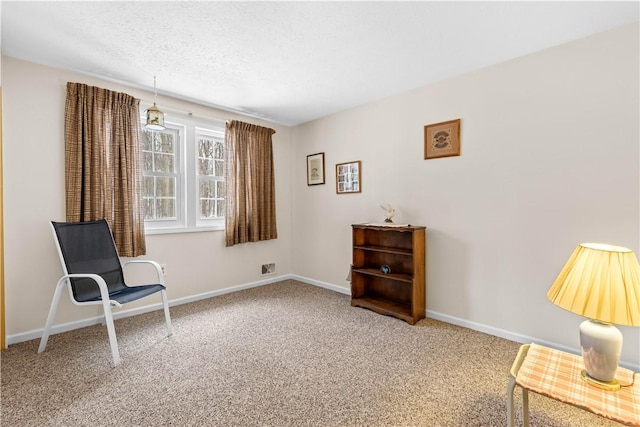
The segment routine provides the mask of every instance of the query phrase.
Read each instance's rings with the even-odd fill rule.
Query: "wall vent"
[[[266,264],[262,264],[261,271],[261,275],[266,275],[275,274],[276,270],[275,267],[275,263],[268,263]]]

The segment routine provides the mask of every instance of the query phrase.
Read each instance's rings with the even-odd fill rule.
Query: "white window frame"
[[[175,218],[168,219],[145,219],[145,229],[174,229],[184,227],[185,223],[184,192],[184,180],[185,182],[184,165],[185,127],[177,123],[165,122],[165,127],[169,130],[176,133],[175,148],[175,152],[174,173],[150,173],[151,176],[176,176],[175,195]]]
[[[195,184],[195,195],[194,199],[195,203],[196,221],[196,226],[201,227],[217,229],[224,229],[225,223],[225,216],[216,218],[201,218],[199,214],[200,210],[199,188],[200,176],[197,172],[198,150],[197,144],[199,136],[209,137],[221,141],[224,145],[225,136],[224,129],[217,129],[209,127],[204,127],[196,126],[195,129],[194,139],[195,161],[196,168],[194,186]],[[224,173],[223,171],[222,180],[224,183]]]
[[[220,138],[224,144],[225,122],[171,113],[173,114],[165,114],[165,126],[172,129],[179,129],[179,163],[180,177],[176,190],[177,202],[177,215],[180,220],[145,220],[145,234],[181,233],[220,230],[225,230],[225,218],[199,219],[199,208],[197,162],[198,158],[197,143],[198,132]],[[143,129],[146,117],[141,117]]]

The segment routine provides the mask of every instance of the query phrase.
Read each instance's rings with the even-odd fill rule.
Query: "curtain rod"
[[[272,123],[271,119],[259,113],[241,110],[236,110],[232,108],[224,107],[211,104],[205,104],[197,102],[197,101],[185,98],[176,98],[165,94],[165,98],[173,99],[184,102],[192,103],[200,107],[216,109],[224,112],[224,111],[241,116],[240,121],[244,117],[248,117]],[[182,110],[177,108],[168,107],[163,102],[164,107],[159,107],[161,110],[172,111],[176,113],[182,113],[182,114],[194,116],[193,111]],[[209,117],[205,116],[196,116],[198,117],[209,118],[213,120],[223,121],[238,120],[238,118],[223,118],[212,116]],[[154,102],[158,103],[158,100],[152,100],[139,98],[141,103],[152,105]]]
[[[227,122],[233,119],[228,118],[224,118],[213,116],[197,114],[189,110],[185,110],[169,106],[166,104],[162,103],[157,107],[166,114],[172,115],[178,114],[190,117],[191,118],[197,118],[216,121],[221,122]],[[145,99],[140,99],[140,104],[147,104],[151,105],[155,102],[158,103],[158,101],[149,101]],[[213,108],[212,106],[207,108]],[[201,106],[206,108],[206,106]]]
[[[278,123],[269,117],[261,114],[248,111],[242,111],[231,108],[210,104],[206,104],[189,97],[182,96],[175,94],[156,90],[159,96],[184,102],[190,103],[207,108],[211,108],[261,120],[271,123]],[[148,92],[152,89],[144,85],[132,83],[117,79],[107,77],[92,73],[80,73],[102,80],[118,84],[146,92]],[[225,122],[234,119],[216,117],[196,116],[207,119]],[[147,99],[131,95],[140,100],[141,103],[147,103],[150,105],[157,101]],[[188,115],[190,112],[192,117],[194,112],[168,108],[163,108]]]

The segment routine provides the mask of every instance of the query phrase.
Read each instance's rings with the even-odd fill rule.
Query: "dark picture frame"
[[[307,156],[307,184],[308,186],[325,184],[324,152],[312,154]]]
[[[455,156],[460,156],[460,119],[453,120],[437,123],[424,126],[424,159],[428,159]]]

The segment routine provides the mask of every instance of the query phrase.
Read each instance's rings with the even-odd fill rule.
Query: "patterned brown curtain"
[[[146,254],[142,197],[142,175],[140,167],[140,127],[139,100],[129,95],[83,84],[68,82],[65,117],[65,146],[66,221],[71,222],[90,221],[105,218],[109,223],[120,256],[133,257]]]
[[[276,130],[238,121],[229,121],[226,126],[225,147],[226,218],[226,246],[231,246],[242,243],[273,239],[277,239],[275,199],[275,188],[272,146],[272,136]]]

